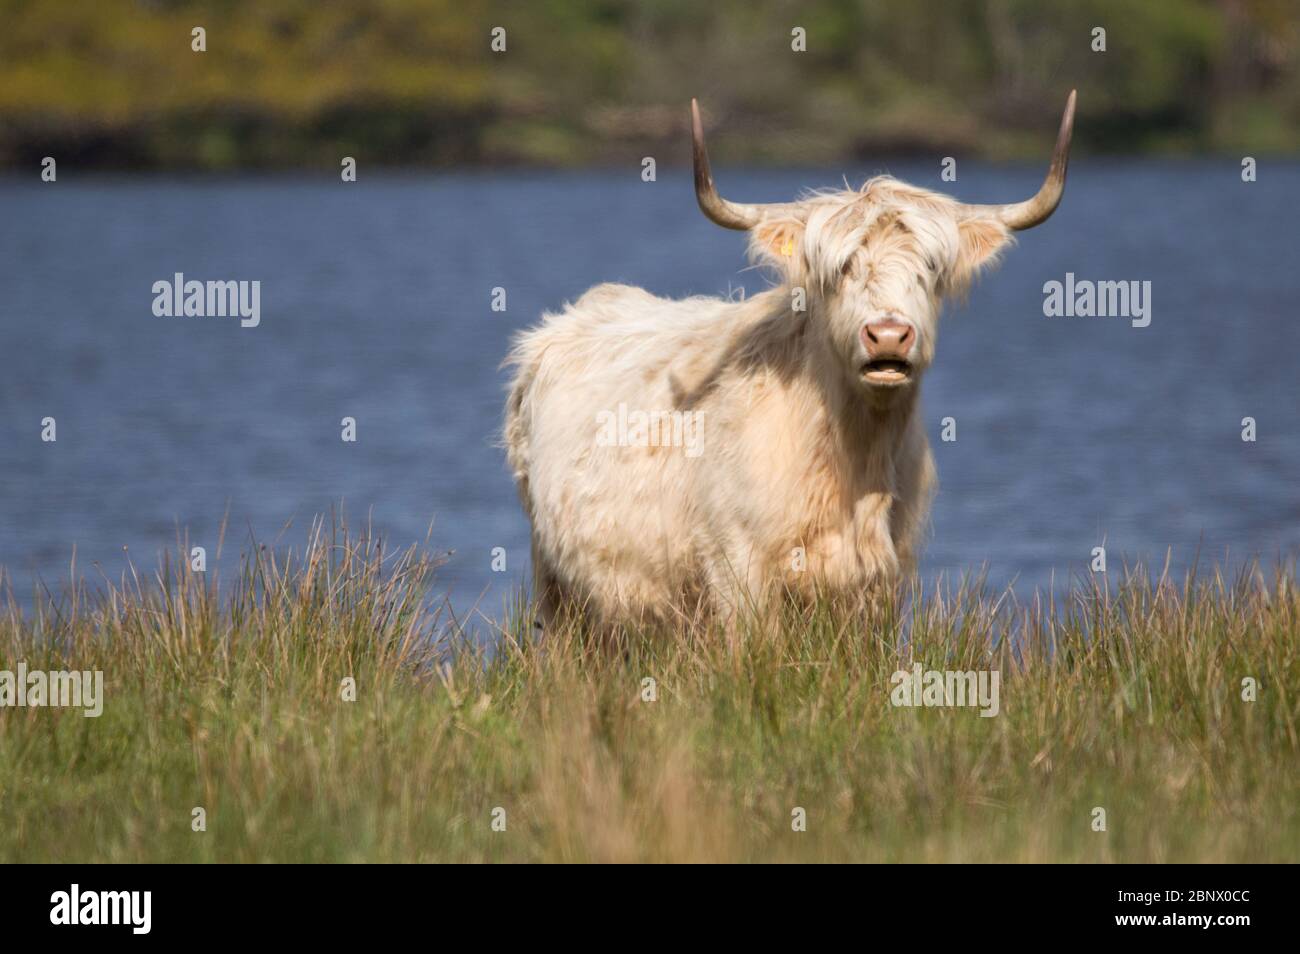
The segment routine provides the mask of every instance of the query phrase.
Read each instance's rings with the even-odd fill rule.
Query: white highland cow
[[[515,368],[504,424],[507,456],[532,527],[533,576],[543,622],[569,601],[606,623],[664,620],[704,607],[730,619],[737,608],[781,597],[823,595],[858,602],[914,565],[936,476],[918,405],[921,378],[934,357],[940,303],[961,290],[1011,242],[1011,232],[1036,226],[1053,213],[1063,194],[1075,107],[1073,91],[1068,99],[1047,178],[1035,197],[1009,205],[973,206],[885,177],[872,178],[858,191],[818,192],[794,203],[742,205],[720,198],[712,181],[698,106],[692,101],[696,193],[703,214],[722,227],[749,231],[751,257],[776,269],[778,285],[742,302],[707,297],[665,301],[635,287],[602,284],[518,338],[507,362]]]

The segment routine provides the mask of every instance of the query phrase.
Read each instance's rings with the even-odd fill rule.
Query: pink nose
[[[861,335],[869,360],[873,361],[886,359],[906,360],[916,338],[915,332],[911,324],[892,318],[888,318],[869,323],[863,327]]]

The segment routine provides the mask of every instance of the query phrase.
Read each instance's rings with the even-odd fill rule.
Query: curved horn
[[[757,225],[764,215],[761,206],[729,202],[718,195],[711,173],[704,137],[698,102],[693,98],[691,102],[694,175],[697,201],[702,212],[711,220],[722,227],[737,230],[747,230]]]
[[[1024,230],[1038,225],[1052,215],[1062,198],[1066,178],[1076,105],[1076,91],[1072,90],[1067,101],[1046,179],[1037,194],[1028,200],[1013,204],[973,206],[967,207],[980,213],[993,215],[1013,230]]]

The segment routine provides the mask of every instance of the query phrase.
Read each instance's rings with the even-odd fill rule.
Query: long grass
[[[178,560],[154,573],[40,596],[23,610],[12,598],[0,622],[0,669],[103,670],[106,702],[99,719],[58,708],[0,708],[0,861],[1293,861],[1300,857],[1300,611],[1292,570],[1171,581],[1131,570],[1122,581],[1080,580],[1064,595],[1018,600],[973,582],[921,592],[914,586],[857,617],[822,607],[749,623],[734,644],[710,629],[622,634],[614,645],[588,638],[579,620],[538,637],[521,605],[489,640],[477,640],[435,600],[437,558],[422,548],[390,554],[373,538],[319,522],[297,554],[249,546],[237,578],[222,584]],[[984,719],[975,708],[901,708],[891,704],[891,675],[916,663],[935,670],[998,670],[1000,713]],[[1242,699],[1247,676],[1258,685],[1255,701]],[[194,831],[194,808],[206,813],[206,831]]]

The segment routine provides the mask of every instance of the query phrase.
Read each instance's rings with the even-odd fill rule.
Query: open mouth
[[[899,384],[907,381],[911,378],[912,369],[910,363],[903,360],[893,359],[880,359],[869,362],[863,366],[861,374],[866,381],[873,384]]]

